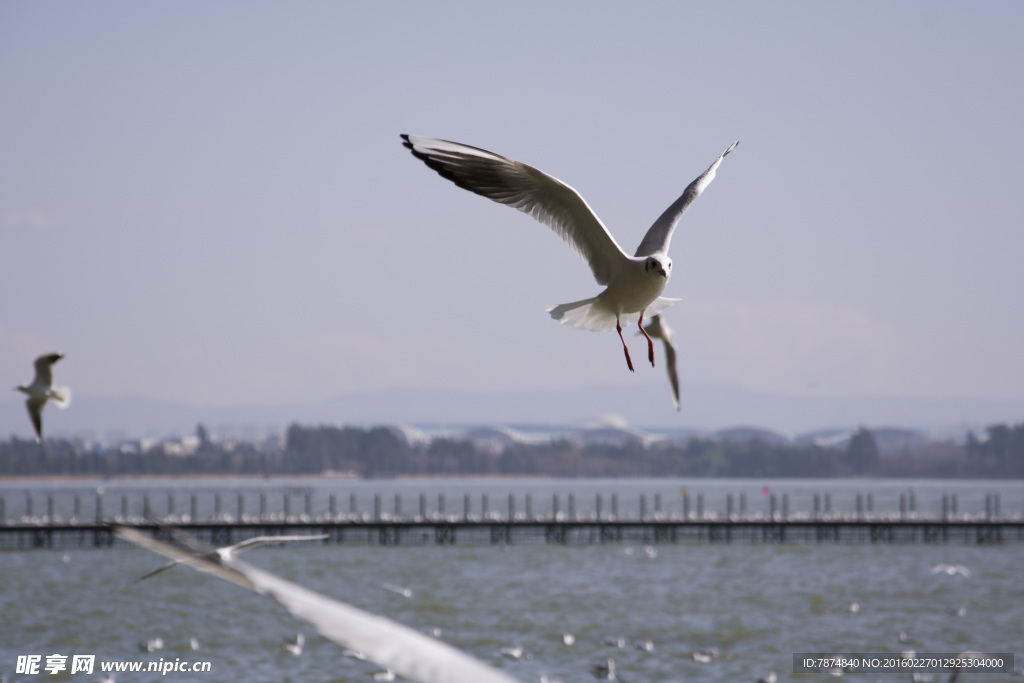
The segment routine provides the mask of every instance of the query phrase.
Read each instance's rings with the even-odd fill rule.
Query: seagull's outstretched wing
[[[291,535],[269,536],[259,536],[247,539],[239,543],[221,548],[206,554],[211,560],[216,561],[240,552],[263,545],[284,543],[289,542],[322,540],[329,537],[325,534],[319,535]],[[133,581],[132,585],[170,569],[179,564],[181,560],[173,560],[141,576]]]
[[[31,396],[26,401],[26,407],[34,428],[37,442],[42,443],[42,410],[47,400],[45,397],[39,397]]]
[[[290,535],[268,536],[258,536],[247,539],[231,546],[226,547],[219,550],[222,555],[225,554],[232,555],[253,548],[264,545],[294,542],[323,540],[329,537],[325,534],[319,534],[317,535]]]
[[[417,157],[442,176],[462,188],[524,212],[553,229],[590,266],[597,283],[607,285],[615,263],[628,257],[584,200],[573,188],[533,167],[478,148],[447,141],[413,135],[401,134],[405,145]]]
[[[644,328],[652,338],[660,338],[663,342],[667,371],[673,397],[674,404],[677,410],[681,410],[680,401],[680,391],[677,367],[677,356],[674,341],[674,335],[671,329],[661,315],[655,315],[646,323]]]
[[[737,140],[725,150],[705,172],[689,184],[682,194],[655,222],[648,231],[636,251],[635,256],[642,257],[660,252],[667,253],[673,230],[683,214],[691,204],[715,178],[716,172],[723,159],[739,144]]]
[[[40,356],[34,361],[35,375],[33,385],[52,386],[52,366],[64,356],[58,353],[51,353]]]
[[[129,585],[133,585],[170,569],[180,564],[180,560],[173,560],[133,580]]]
[[[131,528],[119,527],[116,532],[126,540],[273,599],[294,615],[311,623],[326,637],[345,647],[362,652],[369,659],[410,679],[427,683],[516,683],[514,679],[447,644],[405,626],[325,596],[251,566],[233,557],[216,560],[157,540],[147,534]]]

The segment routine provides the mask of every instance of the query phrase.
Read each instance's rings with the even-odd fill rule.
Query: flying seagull
[[[654,344],[643,325],[644,314],[655,315],[676,301],[662,296],[671,272],[672,263],[668,251],[673,230],[684,212],[714,178],[722,159],[736,147],[738,141],[729,146],[706,171],[687,186],[683,193],[651,226],[632,257],[625,253],[582,197],[571,187],[531,166],[481,149],[453,142],[402,133],[403,145],[436,172],[460,187],[524,212],[552,228],[590,267],[597,283],[607,287],[597,297],[546,308],[552,318],[581,329],[604,330],[616,329],[622,342],[629,371],[633,366],[620,324],[635,319],[648,344],[648,359],[654,365]]]
[[[297,617],[315,626],[324,636],[346,648],[363,653],[366,658],[409,679],[429,683],[516,683],[515,679],[445,643],[408,627],[315,592],[242,562],[233,554],[222,555],[216,552],[196,552],[194,539],[178,538],[179,546],[159,541],[148,534],[129,527],[116,527],[117,534],[130,542],[273,599]]]
[[[47,401],[52,400],[60,408],[65,409],[71,402],[71,392],[69,387],[53,387],[52,366],[65,356],[58,353],[50,353],[39,357],[34,361],[35,373],[34,379],[30,385],[13,387],[27,395],[26,406],[34,428],[37,442],[42,443],[42,411]]]
[[[666,367],[675,407],[678,412],[681,408],[680,403],[679,380],[678,376],[676,354],[674,343],[674,333],[660,314],[652,317],[645,329],[651,338],[658,338],[662,340],[666,359]]]
[[[259,536],[247,539],[234,545],[218,548],[208,554],[211,561],[221,561],[229,558],[240,552],[263,545],[284,543],[288,542],[322,540],[329,537],[325,534],[320,535],[295,535]],[[134,580],[132,584],[138,583],[155,575],[172,568],[181,563],[180,559],[175,559]]]

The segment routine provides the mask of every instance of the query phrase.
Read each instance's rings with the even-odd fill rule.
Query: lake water
[[[571,547],[552,545],[377,546],[300,544],[250,551],[245,560],[290,580],[421,630],[440,629],[440,638],[524,680],[590,681],[592,667],[614,657],[621,681],[753,681],[774,671],[780,680],[825,680],[825,674],[793,675],[794,652],[1015,652],[1024,665],[1024,544],[978,545],[729,545],[689,544],[651,546],[616,544]],[[15,674],[18,655],[93,654],[99,661],[210,661],[210,673],[120,674],[117,681],[370,681],[374,665],[342,656],[341,648],[267,599],[182,566],[134,586],[131,580],[163,563],[163,559],[144,550],[121,548],[0,551],[0,675],[19,681],[97,680],[102,674]],[[237,491],[288,491],[304,500],[305,487],[313,487],[316,507],[333,493],[366,509],[377,494],[390,503],[395,495],[412,511],[421,492],[435,504],[438,493],[460,505],[468,493],[474,506],[530,492],[539,506],[559,491],[564,502],[572,492],[582,512],[600,492],[607,501],[614,492],[625,509],[641,495],[660,495],[664,513],[680,508],[680,489],[704,495],[709,508],[723,508],[726,492],[746,496],[750,510],[765,505],[759,480],[503,481],[447,481],[182,484],[181,495],[209,486],[237,498]],[[834,509],[851,507],[856,493],[872,493],[876,510],[890,508],[913,488],[918,511],[933,510],[941,496],[957,492],[961,511],[983,508],[986,493],[999,492],[1004,516],[1024,511],[1024,485],[1004,482],[768,482],[774,493],[788,493],[794,511],[817,494],[829,493]],[[28,485],[0,486],[9,517],[18,515],[27,489],[36,503],[48,491],[94,491],[95,484]],[[155,484],[105,484],[104,500],[143,491],[164,497],[168,483]],[[284,652],[281,644],[301,631],[307,639],[300,657]],[[857,680],[911,681],[910,673],[858,675]],[[1004,674],[968,674],[960,682],[1021,680]],[[970,576],[931,573],[937,564],[964,565]],[[162,650],[142,653],[138,643],[159,637],[165,642]],[[717,647],[718,656],[708,663],[694,661],[693,652]],[[501,647],[522,647],[526,656],[515,661],[501,655]],[[411,598],[384,587],[408,587]],[[652,651],[635,648],[634,643],[653,642]],[[566,631],[576,636],[572,646],[562,642]],[[625,647],[605,644],[621,638]]]

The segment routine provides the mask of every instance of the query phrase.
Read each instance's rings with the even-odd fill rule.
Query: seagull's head
[[[666,254],[658,254],[647,257],[644,267],[646,272],[657,274],[667,279],[671,271],[672,265],[671,259]]]

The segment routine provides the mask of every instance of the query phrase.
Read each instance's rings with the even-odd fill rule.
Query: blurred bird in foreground
[[[171,559],[273,599],[297,617],[310,623],[329,639],[347,648],[364,654],[366,658],[406,678],[424,683],[514,683],[515,679],[447,644],[398,623],[315,592],[242,562],[234,553],[219,553],[201,545],[194,539],[172,532],[173,544],[157,540],[153,536],[130,527],[119,527],[115,530],[120,537]]]

